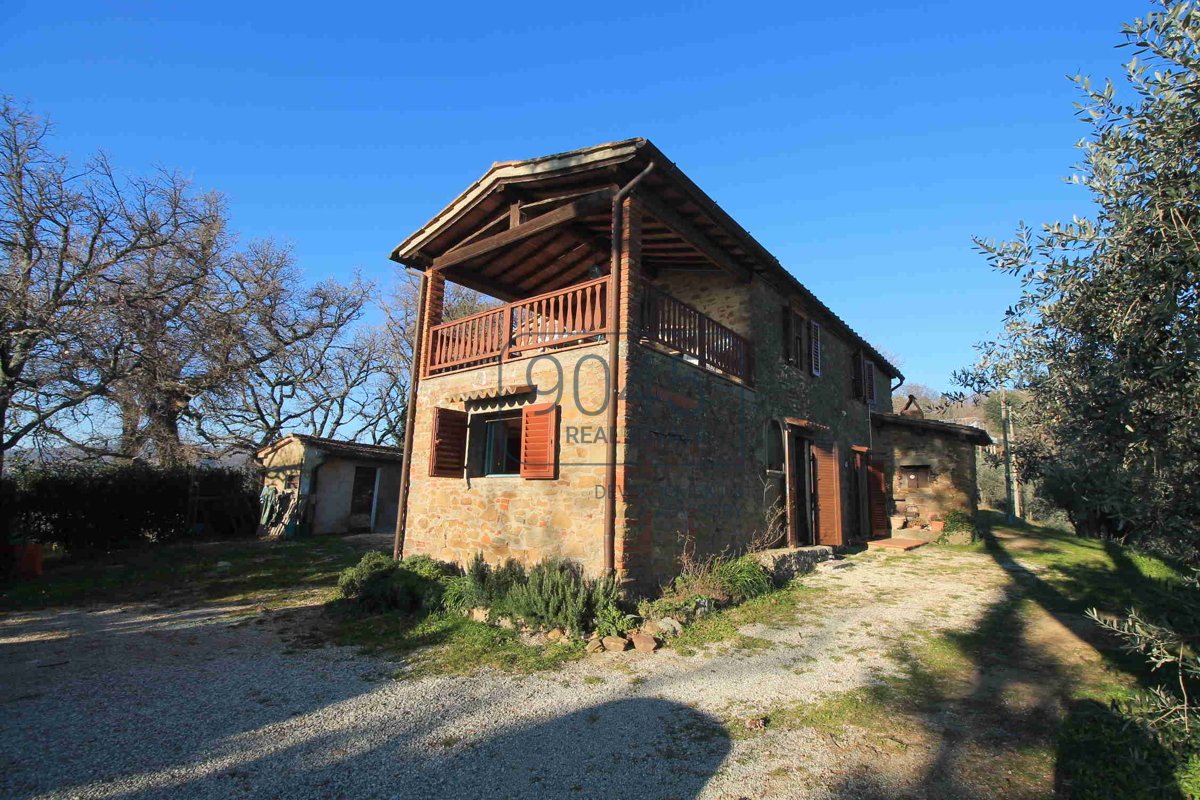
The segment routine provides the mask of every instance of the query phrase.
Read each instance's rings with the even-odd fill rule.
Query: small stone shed
[[[992,440],[986,431],[976,427],[938,420],[923,419],[919,409],[898,413],[872,412],[873,439],[872,449],[882,463],[889,499],[889,515],[928,521],[943,517],[952,510],[963,510],[973,515],[978,510],[977,459],[976,448],[990,445]]]
[[[264,447],[255,454],[256,461],[263,469],[264,487],[272,487],[281,495],[288,496],[301,531],[316,534],[336,534],[357,532],[390,533],[395,529],[403,452],[401,448],[362,444],[298,434],[292,434]]]

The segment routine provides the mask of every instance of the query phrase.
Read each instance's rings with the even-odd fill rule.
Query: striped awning
[[[452,402],[461,402],[477,400],[492,399],[515,395],[536,393],[536,386],[532,385],[516,385],[518,386],[500,387],[494,386],[469,390],[451,396],[447,399]]]

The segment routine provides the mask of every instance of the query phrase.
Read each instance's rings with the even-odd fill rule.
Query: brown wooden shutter
[[[864,359],[864,375],[866,399],[869,403],[874,403],[876,399],[875,370],[875,364],[872,360]]]
[[[793,333],[793,313],[788,306],[782,306],[782,322],[783,348],[784,358],[787,363],[794,364],[799,354],[795,351]]]
[[[431,445],[429,475],[436,477],[463,478],[466,447],[468,416],[466,412],[444,408],[435,407],[434,412],[432,441]]]
[[[808,324],[809,332],[809,360],[811,372],[814,376],[820,376],[822,367],[822,353],[820,331],[820,327],[819,323],[810,320]]]
[[[817,502],[816,543],[820,545],[843,546],[841,482],[837,448],[835,444],[813,442],[810,447],[815,465]]]
[[[864,360],[861,351],[857,351],[854,357],[854,363],[852,371],[852,394],[855,399],[862,399],[865,395],[864,368]]]
[[[890,532],[890,522],[888,518],[886,505],[887,499],[885,472],[883,461],[877,457],[871,457],[868,463],[868,497],[871,534],[875,536],[887,536]]]
[[[557,439],[559,406],[551,403],[525,406],[522,410],[521,452],[520,476],[526,479],[552,479],[556,477],[557,457]]]

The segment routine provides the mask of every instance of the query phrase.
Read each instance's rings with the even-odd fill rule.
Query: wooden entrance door
[[[868,463],[868,499],[870,522],[870,531],[872,536],[888,536],[890,532],[890,522],[887,511],[887,496],[886,475],[883,459],[878,456],[870,456]]]
[[[845,545],[845,539],[842,518],[842,500],[839,457],[836,442],[813,442],[808,445],[812,456],[815,502],[816,508],[814,530],[816,544],[839,547]]]
[[[815,515],[815,496],[813,490],[813,472],[809,442],[795,429],[788,427],[785,437],[785,469],[787,500],[788,546],[793,547],[814,545]]]

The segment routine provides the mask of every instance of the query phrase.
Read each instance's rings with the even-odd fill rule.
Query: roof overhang
[[[934,420],[881,412],[871,412],[871,423],[877,426],[894,426],[911,428],[935,435],[955,437],[965,439],[978,446],[987,446],[994,443],[990,436],[984,429],[940,420]]]
[[[722,270],[746,279],[755,274],[775,284],[785,294],[797,295],[809,312],[859,344],[884,372],[900,380],[903,373],[806,288],[780,262],[647,139],[635,138],[521,161],[498,162],[432,218],[393,249],[391,259],[414,269],[441,271],[449,280],[507,301],[561,288],[595,273],[607,274],[611,241],[611,212],[597,201],[654,164],[632,195],[644,212],[642,262],[649,274],[661,269]]]

